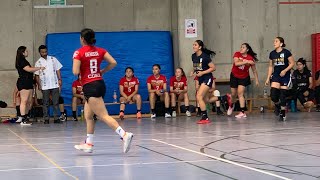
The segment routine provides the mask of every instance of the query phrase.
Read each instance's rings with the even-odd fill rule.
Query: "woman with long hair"
[[[247,116],[245,113],[245,99],[244,95],[246,87],[251,84],[251,82],[249,70],[251,68],[255,78],[256,86],[259,86],[258,73],[255,64],[258,60],[257,58],[257,54],[253,51],[251,46],[247,43],[243,43],[240,48],[240,50],[234,53],[233,60],[233,66],[231,71],[230,78],[231,95],[229,94],[227,95],[229,103],[231,100],[231,105],[229,105],[229,108],[227,112],[227,115],[231,115],[233,110],[233,105],[232,101],[237,97],[238,97],[240,105],[240,108],[241,112],[237,115],[234,117],[239,118],[246,118]]]
[[[84,144],[76,145],[74,146],[76,149],[91,153],[93,150],[93,138],[95,126],[95,122],[93,119],[94,113],[104,122],[110,127],[120,136],[123,141],[123,152],[126,153],[129,151],[133,135],[132,133],[124,131],[119,125],[117,121],[109,115],[106,108],[103,99],[106,91],[106,87],[102,75],[115,67],[117,63],[116,61],[105,49],[95,46],[96,41],[95,36],[95,32],[91,29],[86,28],[81,31],[80,41],[82,46],[81,48],[74,52],[73,59],[73,75],[81,75],[81,80],[83,87],[83,91],[85,99],[86,99],[84,107],[84,115],[86,120],[87,128],[87,136],[86,140]],[[100,66],[104,58],[108,64],[105,68],[100,70]]]
[[[314,105],[313,101],[315,97],[314,95],[313,84],[312,76],[311,72],[308,68],[306,62],[306,60],[300,57],[296,63],[297,69],[293,72],[292,77],[294,95],[294,97],[295,103],[298,98],[300,102],[310,113],[310,111]]]
[[[205,47],[203,41],[199,40],[196,40],[193,44],[193,49],[194,53],[192,54],[193,70],[191,73],[192,76],[193,74],[198,77],[199,84],[199,88],[197,92],[196,98],[200,108],[202,116],[200,120],[196,123],[199,124],[206,124],[211,122],[208,117],[206,109],[206,105],[205,98],[209,90],[212,86],[213,80],[212,76],[212,72],[215,71],[215,66],[212,61],[211,56],[215,55],[215,52],[210,50]]]
[[[24,125],[29,125],[33,124],[29,122],[27,116],[27,112],[30,110],[31,106],[31,100],[33,88],[33,73],[39,70],[43,70],[46,68],[42,67],[32,67],[28,61],[27,62],[26,57],[28,57],[28,51],[26,47],[25,46],[21,46],[17,49],[15,66],[18,72],[19,76],[18,80],[17,81],[17,87],[20,94],[21,101],[20,104],[20,111],[22,119],[21,123],[19,124]]]
[[[280,121],[286,121],[286,114],[285,116],[286,109],[286,99],[288,88],[291,83],[291,69],[294,67],[295,63],[294,59],[290,51],[284,48],[286,46],[282,37],[276,37],[274,40],[274,50],[270,52],[269,59],[270,59],[267,78],[264,86],[269,86],[271,80],[271,87],[270,96],[275,105],[275,113],[279,118]]]

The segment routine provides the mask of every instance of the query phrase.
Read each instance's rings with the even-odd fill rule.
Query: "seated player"
[[[141,106],[142,102],[140,94],[138,94],[139,86],[139,80],[134,75],[134,71],[132,67],[127,67],[125,70],[125,76],[122,78],[121,79],[119,85],[119,89],[121,97],[120,98],[120,109],[119,118],[123,120],[124,118],[124,114],[125,106],[128,102],[130,104],[132,103],[136,103],[137,107],[137,112],[136,116],[139,120],[141,117]]]
[[[308,68],[306,64],[306,59],[305,61],[302,57],[296,62],[297,68],[293,73],[292,78],[293,84],[293,88],[295,92],[294,94],[295,94],[294,99],[299,99],[300,102],[304,107],[306,109],[310,112],[314,105],[313,101],[315,97],[314,96],[314,92],[312,88],[313,86],[311,71]]]
[[[319,112],[320,112],[320,77],[319,79],[320,74],[320,70],[318,70],[315,75],[315,96],[317,105],[316,107],[316,111]]]
[[[191,114],[189,110],[189,99],[188,94],[187,79],[185,75],[184,70],[181,68],[177,68],[175,72],[175,76],[171,77],[170,80],[170,93],[171,99],[172,113],[172,117],[176,117],[176,100],[181,101],[185,100],[184,101],[186,109],[186,114],[189,118],[191,115]]]
[[[73,116],[72,120],[74,121],[78,121],[77,116],[77,105],[82,104],[84,105],[85,103],[85,98],[83,92],[83,87],[81,83],[81,76],[79,75],[77,80],[75,80],[72,84],[72,95],[73,93],[72,102],[72,116]]]
[[[151,111],[151,118],[156,118],[155,108],[155,104],[156,100],[164,101],[166,110],[165,117],[167,118],[171,117],[169,110],[170,103],[170,99],[169,95],[167,91],[167,80],[165,76],[160,74],[160,69],[161,69],[159,64],[154,64],[153,67],[153,75],[149,76],[147,80],[147,84],[148,88],[150,105]]]

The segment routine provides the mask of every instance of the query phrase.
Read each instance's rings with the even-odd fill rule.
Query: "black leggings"
[[[317,105],[319,105],[320,107],[320,86],[316,86],[318,87],[315,87],[315,98]]]
[[[295,94],[295,98],[293,99],[298,99],[302,105],[308,101],[313,101],[315,97],[314,92],[312,89],[308,89],[310,90],[303,91],[297,91]],[[307,91],[309,92],[308,96],[304,96],[304,93]]]

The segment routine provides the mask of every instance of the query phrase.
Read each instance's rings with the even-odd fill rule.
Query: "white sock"
[[[122,137],[120,138],[123,138],[126,132],[119,126],[116,130],[116,133]]]
[[[93,138],[94,134],[87,134],[86,143],[89,144],[93,144]]]

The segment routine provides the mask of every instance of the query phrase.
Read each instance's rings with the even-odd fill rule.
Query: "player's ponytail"
[[[85,40],[86,44],[90,45],[94,45],[96,43],[95,34],[95,33],[92,29],[86,28],[82,30],[81,33],[81,37]]]

